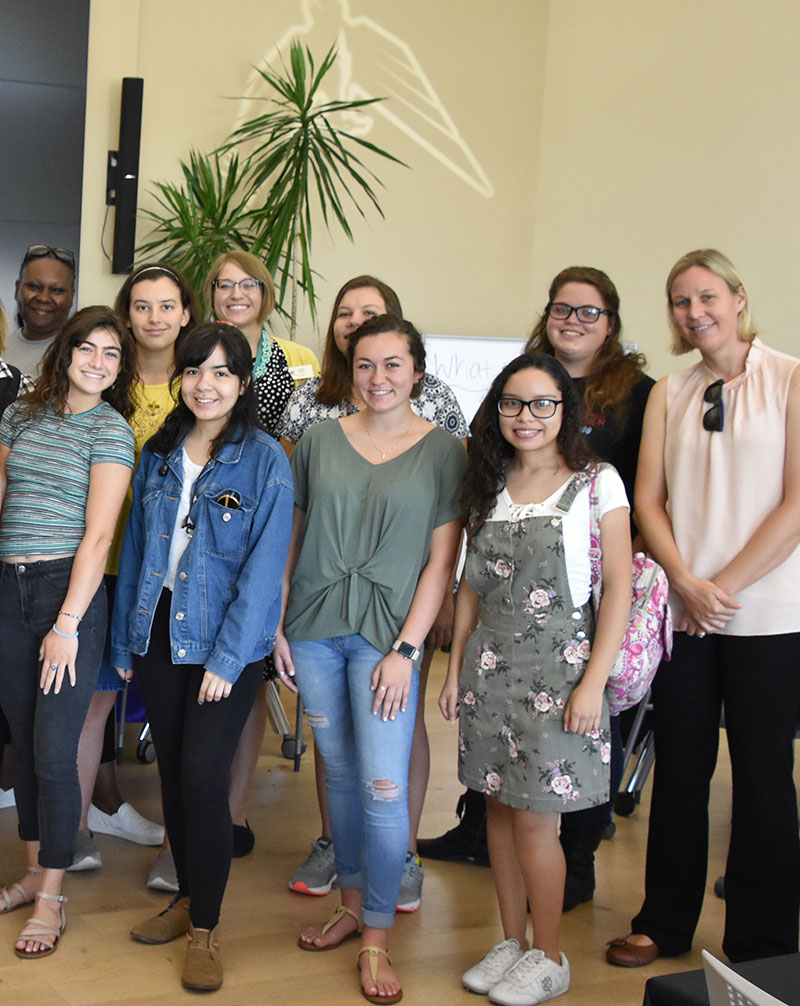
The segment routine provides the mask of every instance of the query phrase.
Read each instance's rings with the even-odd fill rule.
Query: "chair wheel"
[[[152,740],[145,740],[138,743],[137,748],[137,759],[144,764],[152,764],[156,759],[156,751]]]
[[[295,757],[295,735],[285,734],[281,746],[281,753],[283,757],[289,760],[293,760]],[[304,754],[307,749],[306,743],[301,743],[300,755]]]
[[[620,792],[617,796],[615,803],[615,813],[621,816],[627,817],[633,815],[637,801],[635,793],[624,792]]]

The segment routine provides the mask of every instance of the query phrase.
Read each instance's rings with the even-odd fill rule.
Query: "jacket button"
[[[175,616],[176,620],[181,621],[183,620],[185,616],[183,612],[177,612]]]
[[[177,652],[177,656],[181,658],[185,657],[186,653],[185,649],[180,648]]]
[[[187,574],[184,570],[179,573],[179,579],[184,582],[187,578]]]
[[[231,519],[231,515],[228,513],[224,513],[221,519],[225,522],[229,522]]]

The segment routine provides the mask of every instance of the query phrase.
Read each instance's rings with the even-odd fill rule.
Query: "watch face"
[[[403,657],[414,660],[417,655],[418,651],[412,644],[405,642],[400,642],[396,647],[397,650]]]

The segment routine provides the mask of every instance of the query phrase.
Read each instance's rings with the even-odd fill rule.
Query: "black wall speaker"
[[[131,273],[134,259],[141,127],[142,118],[143,78],[126,77],[122,81],[122,92],[120,118],[119,151],[108,151],[106,204],[116,206],[112,264],[112,273]]]

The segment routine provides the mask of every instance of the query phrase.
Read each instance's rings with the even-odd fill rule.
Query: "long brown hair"
[[[369,275],[361,275],[346,282],[339,291],[335,299],[326,337],[321,368],[321,379],[316,394],[317,401],[321,404],[329,406],[335,405],[349,398],[352,388],[352,374],[347,358],[337,347],[334,336],[334,326],[341,301],[348,291],[361,288],[375,288],[380,294],[384,301],[386,313],[402,318],[402,309],[397,295],[393,289],[379,279]]]
[[[585,378],[584,406],[587,411],[597,409],[602,412],[614,408],[620,410],[631,391],[641,378],[646,365],[646,357],[642,354],[624,354],[621,343],[622,326],[619,311],[620,299],[615,285],[604,271],[590,267],[574,266],[562,270],[553,280],[549,288],[548,305],[556,299],[559,290],[568,283],[573,282],[591,285],[597,290],[606,309],[611,312],[609,334],[592,362],[592,370]],[[525,353],[541,352],[556,355],[546,334],[548,317],[546,308],[534,328],[525,347]]]
[[[101,398],[127,419],[133,414],[134,406],[129,394],[135,371],[135,347],[132,335],[110,307],[99,305],[84,308],[73,315],[45,352],[41,365],[41,376],[31,391],[21,397],[22,407],[28,414],[35,414],[50,404],[58,415],[64,415],[70,388],[68,370],[71,365],[74,349],[83,343],[95,329],[105,329],[117,336],[120,346],[120,369],[114,384],[102,391]]]

